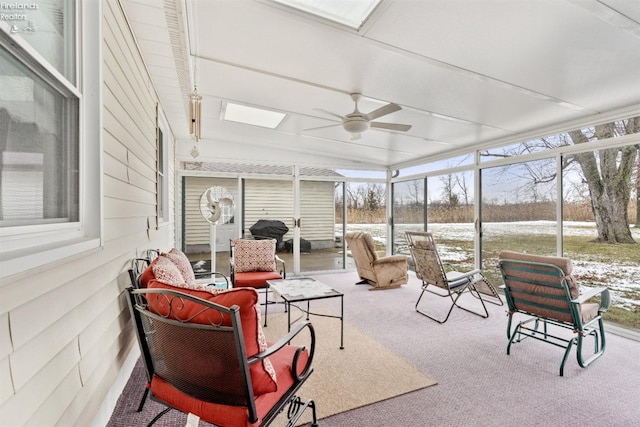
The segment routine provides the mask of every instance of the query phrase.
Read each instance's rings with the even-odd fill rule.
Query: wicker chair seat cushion
[[[225,405],[203,401],[190,396],[173,387],[158,376],[153,376],[150,387],[155,397],[162,400],[186,413],[197,413],[203,421],[217,425],[228,427],[246,427],[259,425],[263,417],[284,394],[294,382],[292,371],[292,363],[296,347],[286,346],[270,357],[278,378],[278,386],[276,391],[257,395],[255,400],[257,412],[259,419],[255,424],[248,423],[248,412],[246,407]],[[300,356],[298,373],[302,371],[308,360],[308,353],[306,349]]]
[[[275,256],[276,246],[276,241],[272,239],[264,240],[235,239],[233,242],[233,249],[234,267],[235,273],[265,271],[277,271]]]
[[[180,287],[165,283],[153,278],[148,284],[149,288],[168,289],[189,294],[196,297],[227,307],[237,305],[240,309],[240,318],[242,326],[244,341],[247,357],[251,357],[267,349],[267,341],[261,326],[260,313],[258,306],[258,292],[251,288],[236,288],[228,290],[224,290],[207,287],[191,287],[184,285]],[[274,392],[278,388],[277,375],[269,358],[265,358],[261,363],[256,363],[250,366],[250,373],[253,385],[253,389],[256,396],[266,393]],[[201,314],[202,306],[190,301],[185,301],[185,306],[181,311],[181,319],[189,318],[191,323],[210,324],[209,316]],[[151,294],[147,296],[150,309],[156,313],[165,316],[169,315],[166,304],[161,300],[155,300]],[[222,322],[223,325],[231,326],[231,320],[226,315]]]

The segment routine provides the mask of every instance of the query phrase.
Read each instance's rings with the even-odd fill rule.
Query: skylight
[[[382,0],[351,0],[347,1],[341,0],[272,0],[278,3],[286,5],[302,11],[308,13],[345,25],[357,30],[362,26],[381,1]]]
[[[277,128],[286,115],[286,114],[278,112],[242,105],[227,102],[223,115],[223,120],[230,121],[264,127],[273,129]]]

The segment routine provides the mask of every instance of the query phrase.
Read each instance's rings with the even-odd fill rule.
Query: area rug
[[[312,315],[310,319],[316,333],[316,350],[313,363],[314,371],[302,387],[299,394],[304,399],[314,399],[319,419],[377,402],[437,384],[437,382],[395,353],[345,321],[344,326],[344,349],[340,349],[340,320],[326,317]],[[268,327],[264,328],[267,338],[271,341],[275,341],[287,333],[287,315],[282,313],[268,315]],[[279,426],[286,424],[286,416],[281,416],[272,425]],[[304,424],[312,419],[308,409],[299,424]],[[295,309],[291,316],[298,317]]]

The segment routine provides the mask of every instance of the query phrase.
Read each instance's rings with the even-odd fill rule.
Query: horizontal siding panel
[[[127,166],[109,155],[105,154],[103,157],[103,170],[105,175],[110,176],[116,179],[120,180],[124,182],[128,182],[128,170]]]
[[[293,226],[292,222],[293,214],[293,183],[290,181],[246,180],[245,199],[245,225],[247,234],[256,222],[261,219],[282,221],[290,230],[283,236],[283,240],[287,240],[293,237]]]
[[[128,151],[126,147],[109,133],[107,132],[103,132],[103,144],[104,152],[109,153],[109,155],[123,164],[127,164],[127,159]]]
[[[106,55],[105,60],[106,66],[104,74],[104,84],[108,87],[122,109],[127,112],[134,125],[134,129],[131,129],[132,134],[147,135],[156,133],[156,123],[155,104],[148,104],[151,106],[146,108],[134,97],[130,95],[135,93],[127,80],[127,78],[119,68],[113,68],[113,59],[110,55]]]
[[[138,233],[141,235],[139,236],[146,235],[147,223],[146,217],[133,217],[131,218],[105,218],[103,225],[104,235],[105,241],[109,241],[121,237]]]
[[[137,47],[130,34],[129,27],[125,20],[114,19],[120,12],[105,8],[106,23],[103,27],[103,36],[105,48],[105,63],[122,70],[125,77],[124,81],[128,84],[127,91],[127,96],[135,97],[140,105],[145,106],[155,105],[155,99],[150,78],[146,72],[146,69],[143,64],[139,59]],[[114,52],[110,59],[116,60],[110,62],[106,55],[110,52]],[[117,3],[110,6],[118,7]]]
[[[108,262],[104,260],[98,267],[94,267],[45,294],[25,302],[11,312],[11,332],[15,349],[19,348],[65,317],[78,315],[74,310],[88,301],[92,304],[90,309],[84,309],[91,319],[95,317],[96,302],[101,311],[109,303],[104,298],[117,298],[119,291],[115,280],[124,269],[123,267],[133,254],[126,253]],[[122,249],[133,245],[124,245],[120,248],[108,248],[109,251],[125,251]],[[98,293],[102,296],[94,300],[89,299]],[[126,243],[125,238],[120,241]],[[76,275],[70,273],[71,278]],[[82,328],[87,326],[83,323]],[[57,302],[53,305],[51,301]],[[38,318],[38,322],[33,321]]]
[[[26,424],[30,418],[44,402],[46,402],[55,390],[72,371],[79,378],[76,365],[79,361],[79,353],[77,347],[77,342],[73,341],[67,345],[47,363],[45,367],[23,387],[17,390],[15,394],[4,403],[0,408],[0,420],[2,420],[2,425],[11,426],[21,426]]]
[[[130,315],[128,311],[128,307],[123,307],[122,304],[113,304],[108,311],[108,316],[104,316],[103,321],[110,317],[111,322],[95,327],[91,326],[91,332],[86,331],[80,336],[81,359],[79,367],[81,378],[89,378],[99,366],[105,353],[106,355],[116,342],[118,342],[121,332],[121,328],[130,320]],[[83,336],[86,341],[92,340],[91,345],[83,345]],[[97,339],[87,339],[92,332]],[[117,315],[112,318],[112,314]],[[124,302],[124,294],[122,300]]]
[[[137,202],[113,199],[105,199],[105,203],[104,214],[105,218],[120,218],[138,216],[156,216],[156,204],[146,204]]]
[[[318,240],[326,241],[335,239],[335,213],[334,182],[301,181],[301,197],[300,208],[302,221],[301,234],[301,238],[311,241]]]
[[[71,404],[68,409],[58,421],[57,425],[62,426],[70,426],[83,427],[92,425],[93,417],[98,411],[110,387],[127,356],[136,343],[132,325],[131,322],[122,329],[120,337],[112,343],[108,351],[104,353],[101,361],[89,378],[83,378],[83,389],[84,393],[77,394],[74,400]]]
[[[152,141],[145,141],[141,139],[135,139],[128,131],[118,118],[113,115],[109,108],[104,108],[103,120],[104,132],[108,134],[117,141],[121,143],[127,148],[128,152],[132,153],[139,158],[144,158],[147,156],[146,164],[150,167],[155,169],[156,157],[155,135]]]
[[[56,309],[42,309],[38,300],[17,310],[17,323],[14,329],[12,319],[12,332],[20,337],[20,339],[25,339],[33,329],[27,331],[28,326],[23,323],[30,318],[40,321],[48,321],[46,329],[22,345],[16,345],[16,349],[10,357],[15,388],[19,389],[42,367],[69,342],[77,341],[77,337],[88,324],[79,322],[78,319],[94,320],[96,313],[100,313],[120,292],[115,282],[108,286],[104,286],[87,300],[81,300],[83,292],[73,292],[78,295],[71,295],[69,286],[59,289],[55,296],[56,303]],[[90,288],[84,294],[91,293]],[[58,316],[59,320],[51,321]]]
[[[150,192],[154,194],[154,204],[155,202],[155,195],[157,191],[156,174],[149,175],[148,171],[142,171],[142,174],[140,171],[130,168],[129,171],[129,182],[133,185],[146,191]]]
[[[111,31],[105,31],[113,36],[110,45],[118,47],[114,49],[122,69],[127,70],[129,78],[133,82],[132,89],[136,93],[142,104],[147,105],[155,102],[155,93],[153,92],[151,80],[143,63],[140,59],[138,50],[136,44],[131,36],[128,23],[123,19],[115,18],[120,16],[120,11],[110,9],[105,12],[107,18],[105,27]],[[107,2],[112,7],[118,8],[117,4],[111,2]],[[141,88],[147,88],[146,92],[139,90]]]
[[[76,370],[72,370],[68,374],[49,396],[48,395],[46,400],[34,413],[25,424],[25,427],[31,426],[36,427],[51,425],[53,420],[57,420],[61,417],[65,410],[75,397],[82,389],[82,385]]]
[[[119,141],[145,141],[153,143],[151,149],[147,148],[151,153],[152,157],[147,160],[152,167],[152,158],[155,163],[155,132],[151,132],[147,134],[141,133],[135,124],[135,118],[126,115],[126,111],[122,109],[108,87],[105,87],[104,96],[107,102],[109,112],[113,119],[105,123],[105,129],[116,137]],[[140,158],[146,158],[149,154],[145,154],[145,146],[138,144],[132,144],[127,148]]]
[[[6,401],[14,394],[14,390],[12,381],[11,376],[9,358],[5,357],[0,359],[0,406]]]
[[[156,204],[156,193],[148,191],[113,178],[109,176],[104,176],[104,196],[109,197],[116,198],[150,204]]]
[[[126,292],[122,292],[117,299],[111,300],[109,304],[105,306],[87,327],[82,330],[79,337],[80,354],[84,357],[108,331],[111,327],[116,326],[113,322],[118,320],[123,312],[127,312],[127,317],[124,321],[121,326],[125,324],[128,319],[128,309],[125,296]],[[124,289],[130,285],[130,280],[127,269],[131,266],[128,261],[122,272],[116,280],[118,289]],[[113,328],[118,331],[121,328]]]
[[[8,313],[2,313],[0,316],[0,358],[3,358],[10,354],[13,349],[13,345],[11,339],[9,324],[9,317]]]

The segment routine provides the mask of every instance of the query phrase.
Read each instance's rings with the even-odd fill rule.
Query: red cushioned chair
[[[267,324],[267,318],[268,296],[269,288],[267,282],[269,280],[277,280],[286,278],[286,263],[276,254],[277,240],[270,238],[256,238],[252,239],[235,239],[231,240],[230,254],[230,273],[231,283],[234,288],[239,287],[249,287],[263,291],[265,296],[264,302],[265,308],[265,327]]]
[[[310,322],[301,323],[276,343],[256,353],[256,338],[260,325],[256,314],[257,292],[251,289],[222,291],[218,294],[211,294],[205,299],[195,295],[207,296],[205,291],[185,292],[177,291],[168,286],[159,284],[145,289],[128,288],[128,301],[131,314],[135,322],[137,337],[146,370],[151,399],[168,406],[147,425],[152,425],[169,410],[175,409],[198,416],[203,421],[225,427],[248,427],[267,426],[287,407],[288,426],[294,426],[306,408],[312,408],[312,426],[317,426],[315,403],[311,400],[303,401],[296,393],[313,371],[312,364],[315,347],[315,334]],[[305,329],[309,334],[309,348],[287,344]]]

